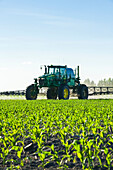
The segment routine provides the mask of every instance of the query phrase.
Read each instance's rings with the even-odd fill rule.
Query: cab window
[[[67,68],[67,76],[68,80],[71,76],[71,78],[75,78],[75,76],[72,69],[71,68]]]
[[[60,68],[60,72],[62,76],[65,75],[65,68]]]

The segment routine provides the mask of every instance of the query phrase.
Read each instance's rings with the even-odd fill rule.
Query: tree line
[[[85,78],[84,84],[86,84],[88,86],[113,86],[113,78],[106,79],[100,80],[99,80],[97,84],[92,80],[91,81],[88,77],[86,80]]]

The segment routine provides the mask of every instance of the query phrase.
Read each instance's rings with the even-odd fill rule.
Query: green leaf
[[[51,148],[53,152],[54,150],[54,145],[52,143]]]

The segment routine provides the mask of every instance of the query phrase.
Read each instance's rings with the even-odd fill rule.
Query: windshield
[[[60,72],[63,77],[66,73],[66,69],[64,68],[60,68]]]
[[[59,68],[49,68],[48,73],[49,74],[54,74],[59,73]]]
[[[66,68],[58,67],[60,68],[54,67],[49,67],[48,70],[48,74],[54,74],[58,77],[56,78],[62,78],[66,77]]]

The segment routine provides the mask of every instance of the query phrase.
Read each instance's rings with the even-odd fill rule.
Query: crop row
[[[101,168],[110,169],[113,165],[113,110],[113,100],[70,100],[66,101],[62,100],[58,101],[50,100],[38,100],[34,101],[16,100],[18,101],[10,100],[0,100],[0,169],[40,169],[44,168],[51,169],[55,169],[59,168],[66,169],[97,169]]]

